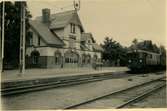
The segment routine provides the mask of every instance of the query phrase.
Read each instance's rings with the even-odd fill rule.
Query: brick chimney
[[[42,22],[45,23],[49,23],[50,21],[50,9],[46,8],[44,9],[42,9]]]

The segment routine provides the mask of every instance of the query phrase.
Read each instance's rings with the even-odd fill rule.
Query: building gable
[[[82,33],[84,30],[84,29],[81,22],[79,17],[76,11],[72,10],[73,11],[69,11],[53,14],[51,16],[51,22],[49,28],[54,30],[57,29],[65,28],[69,23],[73,23],[79,26],[80,26]]]
[[[79,17],[77,13],[78,12],[75,12],[72,17],[69,21],[68,24],[71,23],[73,23],[79,26],[81,30],[81,32],[84,32],[84,29]]]

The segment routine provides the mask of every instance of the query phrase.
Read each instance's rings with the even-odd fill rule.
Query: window
[[[40,55],[38,51],[33,51],[31,54],[32,60],[32,64],[37,65],[39,61],[39,57]]]
[[[151,60],[153,58],[151,53],[150,56]]]
[[[31,46],[33,45],[33,32],[28,32],[28,45]]]
[[[88,64],[91,63],[91,56],[89,55],[87,55],[87,62]]]
[[[78,63],[78,55],[74,53],[69,53],[64,56],[66,56],[65,59],[65,63]]]
[[[55,60],[55,64],[58,64],[58,57],[56,55]]]
[[[71,28],[71,33],[75,33],[76,29],[75,28],[75,24],[70,23],[72,24],[70,24]]]
[[[40,36],[38,36],[38,46],[40,46]]]
[[[90,63],[90,57],[87,62],[88,63]]]
[[[69,58],[65,58],[65,63],[69,63]]]
[[[84,55],[82,55],[82,63],[85,63],[86,61],[86,56]]]
[[[90,40],[88,40],[88,43],[90,43]]]
[[[139,58],[142,58],[143,57],[143,53],[139,53]]]
[[[32,59],[32,64],[38,64],[38,56],[33,56]]]
[[[73,49],[77,48],[76,47],[76,42],[75,44],[76,36],[70,35],[69,36],[69,47]]]
[[[61,53],[58,51],[56,51],[54,55],[55,57],[55,64],[57,64],[57,65],[61,63]]]

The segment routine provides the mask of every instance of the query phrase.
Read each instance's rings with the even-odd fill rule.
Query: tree
[[[166,68],[166,51],[165,47],[164,47],[162,44],[159,48],[161,55],[161,64],[164,65],[165,65],[164,68]]]
[[[23,2],[26,6],[26,2],[20,1],[14,2],[14,3],[7,1],[9,2],[5,2],[5,35],[4,50],[5,48],[4,53],[4,65],[7,64],[9,64],[13,66],[17,67],[19,62],[19,52],[20,36],[20,13],[21,5]],[[27,31],[29,27],[28,22],[28,21],[31,16],[29,10],[28,12],[26,7],[26,29]],[[0,9],[2,13],[2,1],[0,4]],[[27,32],[26,33],[27,35]]]
[[[124,47],[120,45],[121,44],[117,42],[111,38],[107,37],[104,39],[104,43],[100,45],[103,47],[104,51],[102,54],[102,59],[106,60],[107,62],[107,59],[110,63],[114,63],[114,64],[118,61],[116,60],[120,60],[120,64],[123,65],[125,65],[126,57],[126,48],[124,48]]]
[[[138,41],[136,38],[132,41],[133,45],[137,45]]]
[[[132,45],[128,48],[131,49],[137,49],[144,50],[157,53],[160,53],[160,51],[157,45],[156,44],[152,44],[154,43],[150,40],[145,40],[141,42],[138,42],[137,39],[135,39],[132,41]]]
[[[165,55],[166,58],[166,50],[164,46],[162,45],[160,45],[159,50],[162,55]]]

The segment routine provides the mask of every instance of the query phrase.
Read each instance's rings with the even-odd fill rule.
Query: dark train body
[[[148,51],[142,50],[130,50],[132,51],[128,51],[128,68],[133,72],[149,72],[154,70],[158,70],[165,69],[166,67],[166,56],[165,56],[161,54]]]

